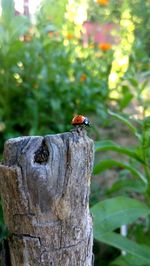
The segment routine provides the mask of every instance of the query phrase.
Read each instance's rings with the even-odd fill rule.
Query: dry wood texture
[[[88,138],[84,129],[78,129],[71,132],[43,137],[23,137],[8,140],[5,145],[4,152],[4,163],[0,167],[0,190],[3,203],[5,222],[11,234],[8,241],[10,250],[11,262],[11,266],[37,266],[41,265],[46,266],[92,266],[92,221],[89,212],[89,202],[90,181],[93,162],[93,144],[92,140]]]

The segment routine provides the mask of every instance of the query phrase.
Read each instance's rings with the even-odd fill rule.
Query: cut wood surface
[[[93,164],[93,141],[88,138],[84,129],[78,129],[67,133],[52,135],[32,137],[23,137],[11,139],[5,143],[4,152],[4,161],[0,168],[0,191],[2,199],[5,222],[10,233],[8,241],[10,252],[11,266],[36,266],[40,265],[59,266],[92,266],[92,244],[93,240],[92,227],[92,220],[89,211],[89,203],[90,181]]]

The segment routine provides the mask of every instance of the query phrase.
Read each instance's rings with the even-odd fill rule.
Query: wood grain
[[[47,266],[92,266],[92,245],[93,241],[92,226],[92,220],[89,211],[89,203],[90,181],[93,164],[93,141],[87,137],[86,132],[83,128],[70,132],[42,137],[23,137],[11,139],[5,143],[4,154],[4,164],[0,166],[0,191],[3,203],[4,215],[6,224],[11,234],[9,240],[8,239],[12,266],[36,266],[40,265]]]

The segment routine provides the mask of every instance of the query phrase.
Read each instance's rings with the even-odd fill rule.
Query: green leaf
[[[132,265],[137,266],[147,266],[147,262],[145,265],[145,260],[143,261],[144,260],[136,256],[129,254],[125,256],[120,256],[111,263],[110,266],[134,266]]]
[[[140,180],[142,179],[129,179],[126,178],[118,180],[111,186],[112,187],[108,189],[106,193],[109,195],[110,194],[115,193],[119,191],[120,192],[131,192],[144,193],[146,191],[147,187],[147,185],[142,181]]]
[[[108,113],[119,120],[127,126],[128,126],[128,127],[135,136],[139,136],[137,135],[138,133],[136,127],[134,127],[130,121],[128,119],[121,115],[113,112],[109,110]]]
[[[138,87],[139,86],[139,82],[135,79],[133,78],[129,78],[130,83],[135,87]]]
[[[132,158],[133,158],[141,163],[145,164],[144,163],[144,161],[137,155],[136,151],[135,151],[132,149],[127,148],[120,145],[110,140],[104,140],[106,141],[101,141],[95,142],[95,152],[111,150],[119,153],[127,155]]]
[[[98,174],[112,167],[116,167],[115,166],[126,169],[132,173],[132,175],[137,177],[141,179],[146,185],[147,183],[147,179],[141,174],[143,173],[141,173],[134,168],[129,165],[129,164],[122,162],[110,159],[105,159],[107,160],[103,160],[94,167],[93,172],[94,175]]]
[[[94,220],[94,226],[95,238],[98,233],[99,236],[109,231],[115,230],[116,229],[120,227],[125,224],[129,224],[133,222],[138,218],[142,216],[142,217],[147,215],[150,214],[150,208],[148,207],[143,203],[134,199],[133,199],[126,197],[121,196],[109,199],[100,202],[95,205],[90,209],[92,213]]]
[[[144,264],[145,262],[145,266],[146,266],[150,265],[150,247],[142,245],[140,245],[118,234],[113,232],[108,232],[110,233],[106,233],[102,236],[101,234],[98,234],[94,237],[98,240],[104,243],[112,246],[121,250],[123,250],[132,255],[143,261]],[[133,263],[132,266],[134,265],[135,266]],[[119,266],[121,266],[120,264]]]
[[[140,93],[142,93],[145,88],[146,88],[148,84],[148,80],[146,80],[141,84]]]
[[[133,98],[134,97],[133,94],[132,94],[127,86],[123,86],[122,88],[123,90],[122,95],[123,93],[123,97],[120,99],[119,104],[121,110],[122,110],[129,105],[130,102]]]

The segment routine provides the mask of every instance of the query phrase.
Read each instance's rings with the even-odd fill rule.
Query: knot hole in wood
[[[49,151],[47,146],[45,142],[45,140],[43,140],[41,145],[35,153],[34,158],[34,162],[41,164],[46,164],[48,160],[49,156]]]

